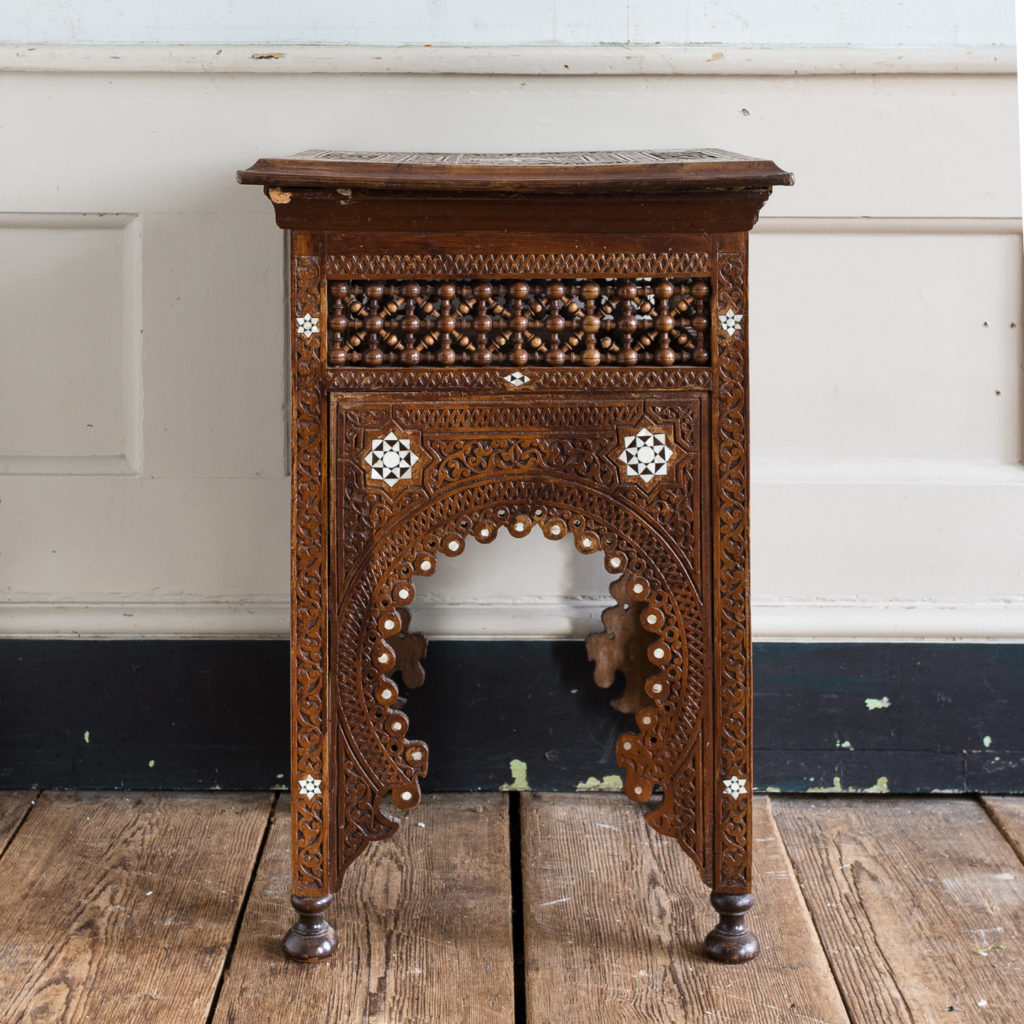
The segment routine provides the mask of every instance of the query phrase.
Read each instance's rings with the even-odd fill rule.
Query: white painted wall
[[[0,72],[0,470],[0,630],[16,634],[279,634],[287,631],[288,488],[286,472],[283,239],[259,190],[235,185],[232,172],[257,158],[312,147],[509,150],[713,145],[773,158],[797,174],[797,186],[777,191],[752,239],[755,635],[766,637],[1024,637],[1024,475],[1022,447],[1021,245],[1015,82],[1010,74],[858,74],[855,50],[837,75],[715,73],[710,50],[685,73],[650,76],[624,60],[611,75],[293,74],[252,64],[250,74],[176,73],[155,53],[152,73]],[[594,628],[608,578],[568,547],[532,538],[465,552],[419,590],[415,624],[435,635],[555,634]],[[96,57],[66,48],[57,54],[66,67]],[[795,65],[821,57],[795,49],[782,56]],[[468,60],[513,63],[516,50]]]
[[[728,3],[703,0],[518,0],[513,4],[500,0],[379,0],[375,3],[340,3],[336,0],[293,0],[286,4],[271,0],[177,0],[173,3],[151,0],[5,0],[0,29],[0,41],[46,43],[332,43],[336,44],[515,45],[552,44],[578,45],[723,43],[732,45],[934,46],[1014,45],[1013,0],[979,0],[969,5],[950,0],[863,0],[856,4],[835,0],[795,3],[790,0],[732,0]]]

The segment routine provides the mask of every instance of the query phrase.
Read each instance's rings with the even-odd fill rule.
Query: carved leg
[[[336,946],[336,935],[334,930],[325,919],[324,914],[334,897],[330,894],[320,897],[303,897],[293,896],[291,901],[300,918],[284,937],[284,950],[291,959],[302,962],[315,962],[327,959],[333,954]]]
[[[749,931],[744,916],[753,904],[753,896],[749,894],[734,894],[713,892],[710,897],[712,905],[720,916],[719,924],[707,935],[704,945],[710,959],[726,963],[742,963],[753,959],[759,954],[759,942],[755,935]]]

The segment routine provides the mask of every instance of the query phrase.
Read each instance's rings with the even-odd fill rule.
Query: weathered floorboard
[[[983,798],[983,803],[994,820],[997,826],[1014,849],[1019,859],[1024,863],[1024,797],[1002,797],[988,796]]]
[[[0,852],[2,852],[21,823],[32,805],[37,795],[36,791],[0,791]]]
[[[931,1024],[942,1021],[1014,1024],[1021,1019],[1021,977],[1024,970],[1024,873],[1014,853],[978,803],[966,800],[861,797],[843,800],[775,799],[775,817],[854,1024]]]
[[[374,843],[351,867],[328,915],[338,934],[337,952],[330,961],[308,965],[285,960],[280,941],[295,917],[289,903],[289,821],[286,801],[279,806],[217,1008],[215,1024],[266,1024],[288,1021],[327,1021],[338,1024],[510,1024],[514,1020],[513,970],[507,798],[499,794],[451,794],[425,797],[420,806],[403,815],[403,824],[394,838]]]
[[[705,1021],[767,1024],[814,1021],[823,1024],[845,1024],[848,1019],[774,825],[768,800],[756,800],[755,890],[757,902],[749,923],[762,942],[761,957],[742,966],[711,963],[702,953],[702,939],[716,919],[696,870],[674,841],[652,832],[639,809],[620,796],[524,795],[522,826],[527,1016],[528,1024],[670,1024]]]
[[[206,1021],[273,800],[269,794],[133,794],[44,792],[0,861],[0,1019],[6,1024],[72,1024],[101,1021],[105,1024],[202,1024]]]

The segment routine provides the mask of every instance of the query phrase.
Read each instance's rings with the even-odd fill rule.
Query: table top
[[[772,162],[713,148],[664,151],[632,150],[543,153],[449,153],[305,151],[287,158],[264,158],[237,174],[239,183],[292,188],[352,188],[389,191],[553,192],[681,192],[723,188],[760,188],[793,184],[793,176]]]

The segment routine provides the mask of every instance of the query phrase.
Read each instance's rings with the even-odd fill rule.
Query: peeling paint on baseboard
[[[839,776],[833,776],[833,786],[823,787],[809,787],[805,792],[812,793],[847,793],[884,794],[889,793],[889,779],[885,776],[879,777],[874,785],[862,789],[854,787],[843,787]]]
[[[585,781],[578,783],[576,787],[577,792],[622,792],[624,787],[623,779],[617,774],[606,775],[600,780],[593,776],[588,777]]]
[[[504,783],[499,786],[499,791],[509,792],[516,791],[514,792],[528,791],[531,789],[527,779],[527,765],[524,761],[513,758],[509,763],[509,767],[512,779],[512,783]]]

